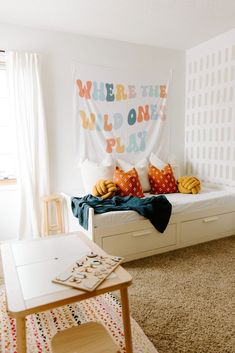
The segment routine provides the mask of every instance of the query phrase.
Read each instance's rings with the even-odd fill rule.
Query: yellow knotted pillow
[[[201,182],[196,177],[192,176],[181,176],[177,181],[178,185],[178,189],[180,193],[188,194],[192,193],[193,194],[197,194],[200,192],[201,188]]]
[[[92,190],[92,195],[100,197],[104,199],[110,198],[114,196],[117,189],[116,184],[111,180],[104,180],[102,179],[97,181]]]

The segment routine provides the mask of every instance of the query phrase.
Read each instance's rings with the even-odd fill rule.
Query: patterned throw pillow
[[[121,196],[130,196],[128,195],[139,197],[144,197],[143,191],[136,171],[134,168],[127,172],[124,172],[121,168],[117,167],[114,173],[113,180],[118,186],[120,190],[119,189],[118,194]]]
[[[150,166],[148,174],[151,187],[151,193],[154,194],[161,194],[174,193],[178,191],[177,187],[177,183],[175,178],[171,167],[168,163],[163,169],[159,169],[152,165]]]
[[[149,192],[151,188],[150,185],[148,175],[148,171],[149,163],[147,159],[148,158],[144,158],[135,163],[134,165],[126,161],[121,159],[117,159],[116,162],[118,167],[119,166],[125,173],[133,168],[135,168],[136,171],[138,175],[139,179],[143,192]]]

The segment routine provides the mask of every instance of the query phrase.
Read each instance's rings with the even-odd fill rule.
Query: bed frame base
[[[157,231],[148,220],[140,220],[119,225],[94,227],[94,209],[89,209],[89,228],[86,232],[77,222],[76,229],[70,227],[68,231],[73,231],[80,230],[107,252],[112,255],[121,256],[125,258],[125,262],[161,253],[225,237],[235,234],[235,207],[216,208],[189,213],[187,212],[172,216],[168,225],[163,235]]]

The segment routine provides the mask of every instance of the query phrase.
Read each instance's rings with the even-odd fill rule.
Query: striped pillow
[[[138,175],[135,169],[136,168],[134,168],[127,172],[124,172],[121,168],[117,167],[116,168],[113,178],[114,183],[116,183],[119,188],[118,194],[121,196],[130,196],[128,195],[139,197],[139,198],[144,197],[143,191],[140,183]]]

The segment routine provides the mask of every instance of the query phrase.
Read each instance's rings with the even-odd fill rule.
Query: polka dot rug
[[[51,339],[56,333],[69,327],[79,325],[85,322],[94,320],[101,322],[113,337],[120,349],[120,353],[126,353],[125,346],[122,322],[121,306],[118,300],[112,294],[106,294],[92,299],[86,300],[41,313],[27,316],[26,324],[27,348],[27,353],[52,353],[51,346]],[[6,310],[6,300],[4,286],[0,286],[0,353],[17,353],[16,346],[16,329],[15,320],[9,317]],[[133,347],[134,353],[158,353],[134,319],[131,319],[133,342]]]

